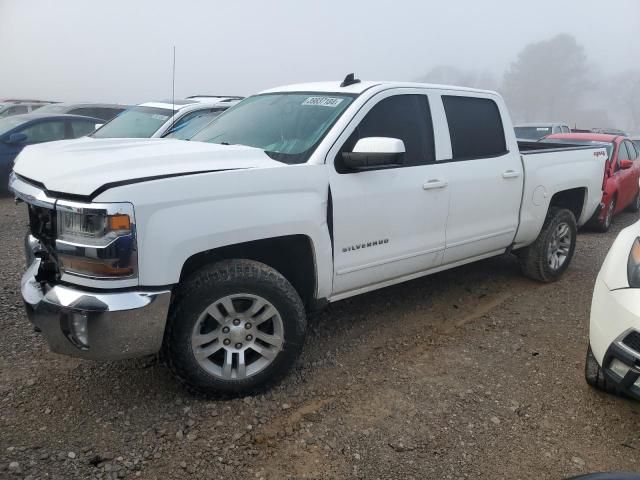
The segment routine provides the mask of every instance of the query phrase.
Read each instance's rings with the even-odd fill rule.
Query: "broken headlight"
[[[629,286],[633,288],[640,288],[640,238],[636,238],[633,244],[628,258],[627,269],[627,274],[628,278]]]
[[[56,205],[57,215],[56,220],[57,228],[56,251],[61,271],[69,274],[108,279],[130,277],[136,275],[137,265],[135,225],[132,204],[90,204],[86,205],[60,201]]]

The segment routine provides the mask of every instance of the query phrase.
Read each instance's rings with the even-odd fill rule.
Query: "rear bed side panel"
[[[256,240],[292,235],[306,235],[312,241],[317,275],[317,299],[330,296],[332,277],[332,254],[327,219],[327,202],[328,182],[325,166],[303,165],[280,168],[264,168],[200,174],[159,180],[114,188],[103,193],[95,201],[120,201],[124,198],[134,204],[138,231],[140,286],[172,285],[178,282],[183,265],[188,258],[198,253],[225,246]]]
[[[570,189],[581,188],[586,188],[585,199],[580,217],[577,221],[579,226],[585,224],[591,217],[600,203],[602,195],[602,181],[607,155],[603,148],[582,149],[568,149],[561,151],[548,152],[542,151],[523,154],[522,159],[525,172],[525,181],[519,229],[515,241],[516,248],[528,245],[536,239],[543,225],[551,200],[556,193]]]

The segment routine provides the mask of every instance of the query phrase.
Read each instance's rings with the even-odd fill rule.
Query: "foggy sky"
[[[62,101],[99,101],[135,103],[171,97],[172,46],[176,45],[176,98],[192,94],[247,95],[276,85],[308,81],[340,79],[353,70],[359,78],[375,80],[414,80],[439,64],[490,72],[499,78],[523,46],[531,42],[543,40],[559,33],[572,34],[585,48],[590,61],[600,71],[611,72],[640,67],[640,0],[558,0],[340,1],[328,0],[312,2],[301,0],[240,1],[62,0],[0,0],[0,97],[32,97]]]

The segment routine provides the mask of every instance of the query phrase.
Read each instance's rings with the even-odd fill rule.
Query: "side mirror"
[[[19,145],[25,143],[28,138],[26,134],[22,133],[14,133],[9,136],[9,138],[6,142],[6,143],[14,145]]]
[[[345,166],[350,169],[355,170],[368,170],[380,168],[388,168],[402,165],[405,153],[406,152],[404,142],[399,139],[383,137],[367,137],[359,140],[356,144],[352,152],[342,152],[342,158]]]
[[[626,159],[620,161],[620,168],[624,170],[633,167],[634,162],[630,160],[626,160]]]
[[[105,124],[100,123],[96,123],[94,126],[96,130],[102,127]]]

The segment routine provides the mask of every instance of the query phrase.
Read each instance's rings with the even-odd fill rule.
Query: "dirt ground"
[[[630,213],[617,217],[610,234],[581,232],[573,264],[560,282],[543,286],[520,276],[514,257],[501,257],[463,267],[333,304],[330,309],[312,319],[304,353],[290,376],[279,386],[263,396],[217,402],[190,396],[177,386],[168,370],[153,359],[104,364],[76,360],[51,354],[25,318],[19,294],[19,280],[23,267],[22,239],[26,222],[24,207],[0,198],[0,436],[0,478],[51,479],[91,478],[318,479],[459,479],[466,478],[555,479],[590,471],[638,470],[640,461],[640,409],[637,403],[592,391],[584,382],[583,373],[592,287],[599,267],[618,230],[636,220]]]

